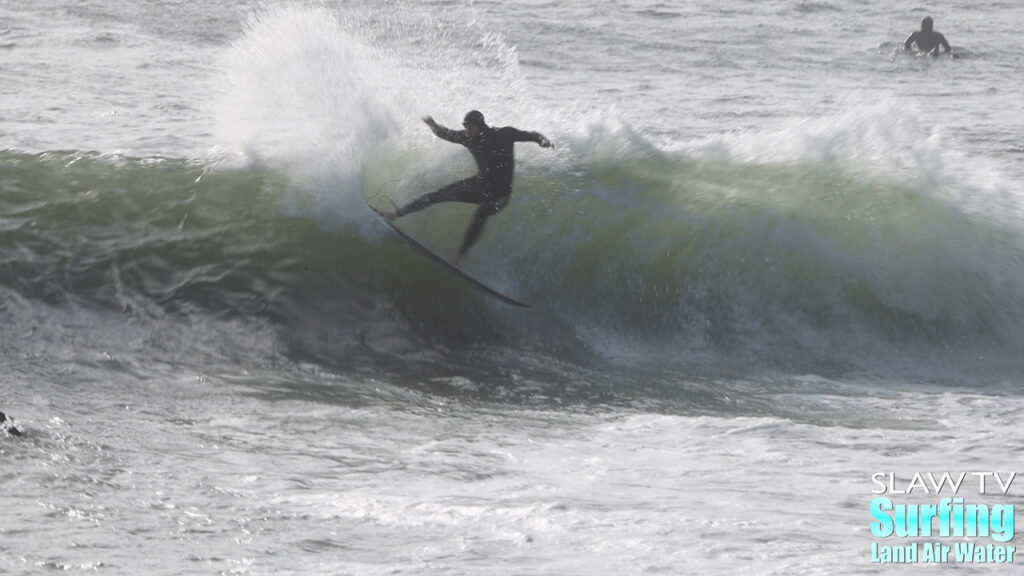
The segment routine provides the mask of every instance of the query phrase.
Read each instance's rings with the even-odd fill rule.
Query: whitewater
[[[918,510],[952,497],[1003,511],[1023,502],[1023,462],[1024,207],[1024,106],[1020,94],[1024,6],[996,1],[893,6],[886,2],[541,2],[163,2],[14,0],[0,9],[0,407],[20,434],[0,433],[0,574],[86,573],[151,574],[821,574],[903,573],[919,562],[879,562],[875,550],[973,548],[992,552],[981,564],[953,560],[928,569],[987,573],[1007,570],[991,536],[878,537],[872,505],[878,497]],[[491,299],[405,245],[366,205],[387,196],[404,202],[474,172],[468,152],[434,137],[422,117],[457,129],[468,109],[481,109],[491,124],[542,132],[556,149],[518,144],[514,195],[463,263],[468,273],[534,306],[524,311]],[[402,227],[443,254],[454,254],[474,207],[451,203],[402,218]],[[902,42],[928,14],[954,47],[937,58],[906,53]],[[967,477],[957,493],[911,478]]]

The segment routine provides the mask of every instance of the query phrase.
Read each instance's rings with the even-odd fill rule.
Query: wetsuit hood
[[[464,125],[468,124],[476,126],[481,129],[485,129],[488,128],[483,115],[479,110],[472,110],[465,115],[463,123]]]

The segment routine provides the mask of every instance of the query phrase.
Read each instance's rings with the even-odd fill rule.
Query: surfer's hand
[[[432,128],[436,126],[436,121],[432,118],[433,117],[428,115],[423,118],[423,120],[426,124]]]
[[[553,148],[552,144],[547,138],[542,136],[538,142],[539,145],[543,148]]]

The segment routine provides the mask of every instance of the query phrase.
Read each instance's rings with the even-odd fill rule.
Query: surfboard
[[[511,306],[530,309],[529,305],[504,294],[473,277],[445,258],[411,236],[400,228],[372,205],[367,202],[368,207],[375,213],[394,231],[406,242],[429,259],[445,268],[481,292]]]

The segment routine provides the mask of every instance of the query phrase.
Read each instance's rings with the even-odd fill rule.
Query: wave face
[[[983,160],[962,157],[940,136],[923,127],[916,111],[891,103],[852,101],[835,117],[803,121],[771,133],[727,135],[693,142],[656,142],[600,112],[536,107],[524,88],[515,52],[498,37],[438,30],[431,22],[388,23],[356,26],[317,9],[291,8],[257,15],[223,60],[221,97],[215,104],[221,151],[208,159],[136,158],[80,152],[0,152],[0,288],[8,315],[3,347],[16,351],[70,345],[66,327],[87,315],[96,346],[164,349],[169,356],[296,357],[350,367],[398,356],[415,358],[464,350],[513,349],[571,359],[582,356],[632,364],[665,362],[868,368],[878,361],[926,363],[953,355],[1016,357],[1024,348],[1024,256],[1021,229],[1006,216],[1019,209],[1015,197]],[[364,204],[384,194],[404,201],[473,171],[468,154],[435,139],[420,123],[420,115],[434,110],[439,121],[454,125],[468,107],[484,107],[492,123],[542,131],[557,143],[555,153],[520,144],[515,194],[509,207],[492,220],[465,265],[470,274],[536,306],[524,313],[489,300],[399,242]],[[442,252],[454,253],[472,208],[446,204],[402,219],[407,230]],[[418,38],[415,58],[409,58],[408,38]]]
[[[1018,230],[904,185],[837,174],[819,166],[743,165],[662,152],[617,133],[594,137],[619,143],[616,151],[575,143],[596,152],[569,170],[547,166],[539,157],[521,172],[512,205],[490,223],[485,237],[466,262],[469,272],[537,306],[535,311],[510,310],[478,293],[389,235],[368,209],[336,221],[297,213],[288,176],[263,168],[211,168],[200,163],[169,159],[135,159],[72,153],[3,153],[0,283],[6,308],[107,311],[144,331],[169,324],[180,326],[182,342],[196,322],[226,323],[215,339],[238,340],[236,323],[272,333],[267,349],[336,357],[382,346],[386,351],[513,344],[539,350],[587,351],[626,361],[702,358],[851,361],[890,349],[902,351],[993,348],[1017,354],[1021,349],[1023,259]],[[443,205],[408,218],[407,229],[443,251],[455,248],[472,208]],[[7,327],[9,343],[25,327]],[[239,351],[252,345],[246,337],[236,343]]]

